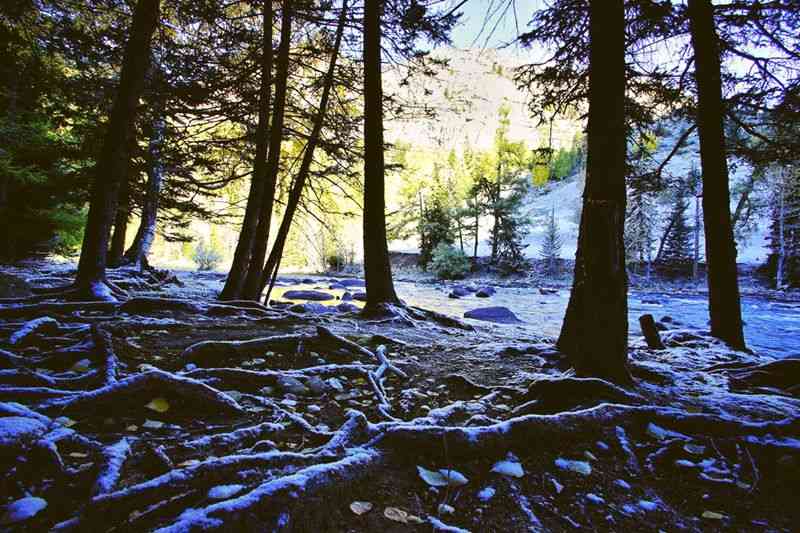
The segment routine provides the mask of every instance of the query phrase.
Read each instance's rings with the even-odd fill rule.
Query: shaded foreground
[[[602,380],[575,378],[551,339],[526,336],[514,327],[461,328],[459,324],[404,316],[371,322],[352,314],[309,316],[247,303],[203,300],[190,288],[139,282],[132,271],[110,271],[111,280],[125,282],[134,296],[123,304],[46,302],[0,305],[0,455],[5,511],[0,521],[11,530],[139,531],[150,530],[431,531],[478,531],[573,530],[580,527],[631,531],[684,530],[790,530],[800,519],[794,500],[800,487],[799,359],[770,360],[729,349],[700,331],[665,330],[666,350],[648,350],[635,341],[629,355],[634,384],[625,390]]]

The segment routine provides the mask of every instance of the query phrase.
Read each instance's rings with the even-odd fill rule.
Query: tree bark
[[[130,215],[130,176],[127,172],[120,186],[118,201],[110,247],[108,253],[107,262],[109,266],[115,267],[121,264],[125,248],[125,243]]]
[[[115,216],[120,183],[128,169],[130,157],[129,142],[151,55],[150,51],[152,38],[159,19],[159,0],[139,0],[136,5],[120,75],[119,88],[111,112],[102,150],[96,166],[89,210],[75,284],[79,294],[84,293],[91,297],[109,298],[109,293],[104,286],[109,235],[112,222]]]
[[[284,125],[285,105],[287,89],[293,4],[292,0],[284,0],[281,24],[281,34],[276,65],[276,86],[269,137],[269,147],[266,167],[265,184],[252,253],[249,262],[242,297],[246,299],[257,300],[263,288],[261,281],[268,242],[278,174]]]
[[[703,208],[711,330],[711,334],[737,349],[745,349],[741,314],[735,246],[731,218],[728,168],[726,159],[721,81],[720,50],[713,17],[713,8],[710,0],[689,0],[688,7],[691,37],[695,58],[695,75],[698,93],[697,120],[699,133],[703,186]]]
[[[260,295],[267,283],[276,276],[279,264],[295,213],[300,201],[313,159],[314,152],[318,144],[327,110],[331,89],[333,85],[335,69],[345,27],[347,8],[347,0],[343,0],[333,48],[329,65],[323,83],[323,88],[317,114],[303,154],[303,158],[288,199],[285,212],[269,257],[264,267],[257,293]],[[270,290],[265,297],[265,304],[269,302]]]
[[[164,142],[166,125],[163,116],[158,116],[154,121],[152,127],[153,131],[148,146],[147,171],[148,176],[140,223],[132,245],[125,254],[123,262],[143,269],[149,265],[148,254],[155,238],[159,202],[163,178],[164,168],[161,154]]]
[[[253,249],[266,182],[266,164],[268,148],[269,113],[271,97],[273,52],[272,45],[272,1],[264,2],[262,22],[263,26],[261,68],[261,79],[258,109],[258,120],[256,132],[256,148],[254,156],[254,165],[245,212],[231,267],[220,295],[221,300],[233,300],[241,298],[248,266]]]
[[[623,0],[590,0],[590,74],[588,132],[588,156],[584,197],[572,291],[557,347],[568,355],[579,373],[621,381],[629,380],[626,367],[628,334],[627,311],[627,281],[623,235],[626,202],[625,183],[626,151],[626,132],[624,108],[625,86],[625,24]]]
[[[385,208],[384,157],[381,57],[381,26],[382,0],[365,0],[363,27],[364,41],[363,50],[364,74],[364,193],[363,233],[364,243],[364,264],[367,298],[365,309],[367,313],[375,311],[383,304],[396,304],[400,303],[393,285],[386,232]]]

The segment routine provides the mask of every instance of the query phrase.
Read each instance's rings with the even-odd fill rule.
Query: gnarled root
[[[115,382],[98,389],[79,394],[72,394],[66,397],[56,398],[41,403],[40,408],[48,412],[71,413],[82,412],[92,413],[113,411],[118,413],[120,409],[133,407],[139,408],[156,396],[174,398],[188,407],[218,414],[240,414],[243,410],[236,401],[226,394],[199,381],[154,369]]]

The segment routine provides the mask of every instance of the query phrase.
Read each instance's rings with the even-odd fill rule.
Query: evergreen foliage
[[[687,221],[689,189],[685,184],[681,184],[675,191],[673,207],[670,214],[670,228],[667,234],[661,256],[658,264],[667,272],[674,275],[685,275],[689,273],[693,259],[692,228]]]
[[[546,262],[546,271],[549,275],[554,276],[558,274],[559,263],[561,256],[562,241],[555,215],[555,208],[553,208],[548,219],[543,242],[540,251],[540,257]]]
[[[440,243],[433,251],[432,259],[430,268],[437,278],[442,280],[449,279],[462,279],[470,271],[470,260],[463,251],[451,245],[444,243]]]

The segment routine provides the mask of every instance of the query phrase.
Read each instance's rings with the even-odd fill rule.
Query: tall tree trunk
[[[266,166],[265,184],[252,253],[249,262],[242,297],[246,299],[258,299],[263,288],[261,280],[268,243],[278,175],[284,124],[285,104],[287,89],[293,4],[292,0],[284,0],[283,5],[281,25],[281,34],[276,65],[276,86],[269,137],[269,148]]]
[[[479,229],[480,207],[479,209],[477,194],[475,200],[474,225],[474,232],[473,255],[473,263],[477,265],[478,254],[479,238]]]
[[[121,264],[125,248],[125,244],[130,214],[130,176],[126,175],[123,179],[120,185],[119,195],[110,246],[108,251],[107,264],[112,267],[116,267]]]
[[[720,52],[713,16],[713,8],[710,0],[689,0],[688,7],[692,45],[695,57],[695,75],[698,93],[697,119],[699,134],[703,187],[703,208],[711,329],[711,334],[738,349],[745,349],[741,314],[735,246],[731,218],[728,168],[726,159],[721,81]]]
[[[157,216],[164,171],[161,152],[164,144],[166,124],[163,116],[159,116],[153,121],[151,138],[148,145],[147,172],[148,176],[142,210],[140,223],[132,245],[125,254],[124,263],[143,269],[149,265],[148,256],[156,234]]]
[[[384,166],[384,146],[381,59],[381,17],[383,0],[365,0],[363,27],[364,43],[363,47],[364,77],[364,200],[363,227],[364,251],[364,264],[367,298],[365,313],[377,312],[382,304],[398,304],[399,300],[393,285],[386,233]]]
[[[627,316],[627,277],[623,236],[626,203],[625,182],[626,152],[626,135],[624,101],[625,93],[625,24],[623,0],[590,0],[590,64],[587,172],[572,291],[558,343],[559,349],[568,355],[579,373],[617,380],[629,380],[626,367],[628,331]]]
[[[272,1],[264,1],[262,23],[262,35],[261,78],[258,108],[258,120],[256,132],[256,148],[254,156],[254,165],[245,212],[231,267],[219,297],[224,300],[231,300],[241,298],[248,266],[253,249],[266,182],[267,169],[266,165],[268,146],[269,114],[271,95],[273,54],[272,43]]]
[[[784,268],[786,253],[785,224],[785,169],[780,169],[780,177],[778,195],[778,251],[776,265],[776,289],[784,289]]]
[[[269,257],[264,267],[258,290],[259,295],[270,280],[277,276],[278,267],[295,213],[300,201],[313,159],[314,153],[319,141],[328,105],[331,89],[333,84],[336,64],[345,27],[347,8],[347,1],[343,0],[340,16],[330,61],[323,83],[323,88],[316,117],[303,154],[303,158],[288,199],[285,212]],[[270,290],[265,297],[265,303],[269,302]]]
[[[105,280],[106,262],[110,228],[115,215],[120,183],[128,169],[130,159],[129,142],[138,108],[138,102],[144,87],[145,76],[150,60],[150,52],[152,37],[159,19],[159,0],[139,0],[136,6],[120,74],[119,88],[111,112],[102,150],[96,166],[90,204],[75,283],[79,294],[94,298],[112,298]]]
[[[693,231],[694,235],[693,264],[693,279],[697,280],[699,273],[699,259],[700,255],[699,246],[700,222],[700,200],[699,195],[695,195],[695,202],[694,225]]]

